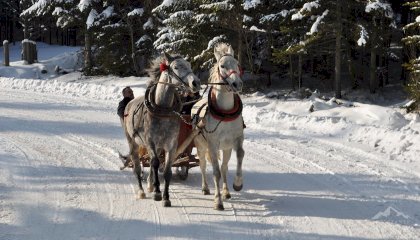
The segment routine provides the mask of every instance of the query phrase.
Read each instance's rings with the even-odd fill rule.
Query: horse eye
[[[225,66],[223,65],[219,66],[222,68],[225,68]]]

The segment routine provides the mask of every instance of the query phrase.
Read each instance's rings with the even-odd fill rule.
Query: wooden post
[[[27,43],[27,52],[28,50],[27,58],[28,56],[27,60],[28,64],[32,64],[34,63],[33,60],[34,56],[33,55],[33,46],[31,42],[29,40]]]
[[[22,59],[24,62],[24,64],[29,64],[28,60],[29,58],[29,44],[28,39],[24,39],[22,42]]]
[[[9,42],[6,40],[5,39],[3,43],[4,53],[4,66],[10,66],[9,63],[10,65],[9,52]]]
[[[37,47],[36,42],[32,42],[33,60],[32,58],[33,63],[34,62],[38,62],[38,60]]]

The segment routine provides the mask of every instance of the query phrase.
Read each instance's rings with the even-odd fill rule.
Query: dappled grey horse
[[[172,174],[171,166],[176,156],[176,151],[178,144],[178,136],[180,123],[180,119],[176,112],[181,112],[182,104],[179,91],[190,91],[195,92],[200,89],[200,81],[192,72],[190,63],[179,56],[172,56],[165,53],[165,56],[155,59],[148,70],[149,75],[152,80],[147,89],[145,95],[134,99],[128,104],[125,110],[125,130],[130,150],[129,154],[134,166],[133,171],[137,178],[139,186],[138,198],[145,198],[145,194],[141,182],[141,165],[138,153],[138,147],[143,145],[147,149],[150,159],[151,170],[149,179],[153,178],[153,197],[156,202],[162,200],[158,171],[160,163],[159,156],[161,151],[165,151],[165,163],[163,177],[164,175],[165,185],[163,196],[163,205],[167,207],[172,205],[169,199],[169,186]],[[149,180],[149,187],[151,189],[151,184]]]
[[[237,167],[236,176],[234,180],[233,187],[236,191],[240,191],[243,185],[242,172],[242,162],[244,155],[243,145],[244,137],[244,127],[242,115],[242,103],[238,93],[242,90],[243,83],[241,77],[242,74],[237,61],[234,57],[234,53],[232,47],[222,42],[215,47],[214,52],[217,62],[212,68],[210,72],[209,85],[213,87],[209,90],[207,101],[203,100],[194,105],[192,114],[193,119],[195,113],[206,106],[206,112],[202,120],[206,126],[201,130],[203,135],[198,135],[194,140],[197,151],[200,161],[200,166],[202,174],[202,190],[204,194],[210,194],[208,187],[206,176],[206,155],[208,154],[213,167],[213,171],[215,186],[215,209],[220,210],[224,209],[220,191],[219,181],[222,176],[223,182],[223,198],[227,199],[231,197],[227,184],[227,178],[228,162],[231,156],[232,149],[235,150],[237,158]],[[223,153],[222,165],[220,170],[218,159],[220,149]]]

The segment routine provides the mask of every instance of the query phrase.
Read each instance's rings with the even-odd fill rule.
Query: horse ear
[[[234,51],[232,47],[232,46],[229,45],[227,52],[227,54],[232,55],[230,56],[234,56]]]
[[[219,60],[223,55],[223,54],[219,49],[217,46],[214,48],[214,54],[217,61],[219,61]]]

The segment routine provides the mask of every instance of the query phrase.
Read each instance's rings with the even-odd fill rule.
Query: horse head
[[[201,83],[199,78],[193,73],[191,68],[191,64],[180,56],[172,56],[168,53],[164,53],[164,66],[160,70],[168,70],[168,76],[171,78],[176,79],[180,86],[185,88],[190,91],[195,92],[199,91]]]
[[[240,68],[238,60],[235,59],[234,54],[233,48],[225,43],[219,43],[214,49],[214,54],[217,61],[217,70],[218,78],[223,81],[223,83],[227,85],[229,90],[235,93],[242,92],[243,82],[241,78],[242,76],[242,69]]]

